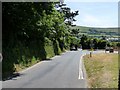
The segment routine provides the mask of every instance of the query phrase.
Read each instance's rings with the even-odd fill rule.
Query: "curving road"
[[[86,77],[85,69],[82,60],[82,56],[89,53],[89,51],[83,50],[80,50],[76,51],[68,51],[59,56],[56,56],[51,59],[53,60],[46,60],[39,63],[19,73],[22,74],[18,77],[14,78],[10,80],[3,81],[2,83],[2,87],[5,88],[87,88]],[[94,51],[97,52],[101,52],[99,51]]]

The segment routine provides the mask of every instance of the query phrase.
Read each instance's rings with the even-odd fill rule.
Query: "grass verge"
[[[118,78],[119,74],[118,63],[118,54],[108,53],[102,53],[98,54],[91,55],[93,56],[91,57],[88,55],[87,55],[83,57],[84,59],[85,69],[86,67],[87,78],[88,84],[88,88],[118,88]]]

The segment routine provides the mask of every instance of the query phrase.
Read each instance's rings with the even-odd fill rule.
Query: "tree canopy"
[[[58,54],[65,49],[69,48],[69,46],[72,41],[77,36],[71,35],[73,34],[70,28],[69,27],[75,20],[75,16],[78,15],[78,11],[73,12],[72,13],[70,8],[66,6],[65,8],[63,4],[56,2],[20,2],[22,3],[16,2],[6,2],[2,4],[2,16],[3,38],[3,58],[4,56],[3,65],[3,74],[7,75],[5,74],[8,72],[10,72],[11,73],[15,71],[15,67],[14,65],[18,64],[27,65],[33,61],[36,60],[41,60],[47,58],[47,56],[51,56],[51,53]],[[59,8],[55,8],[57,4]],[[73,31],[75,34],[77,33]],[[8,67],[5,66],[7,65]]]

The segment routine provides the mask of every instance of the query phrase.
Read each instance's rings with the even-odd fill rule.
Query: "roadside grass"
[[[25,64],[22,62],[18,64],[14,64],[14,66],[16,70],[14,71],[18,72],[23,70],[36,64],[39,62],[44,61],[39,59],[38,59],[33,56],[31,60],[28,60],[32,62],[30,62],[26,64]],[[53,57],[55,56],[54,49],[52,45],[47,45],[45,46],[46,56],[46,61],[48,58],[48,60]],[[63,53],[64,52],[66,51],[64,50],[65,51],[60,51],[59,49],[59,53],[58,51],[59,55]]]
[[[21,63],[19,64],[14,64],[15,70],[16,68],[15,72],[18,72],[23,70],[36,64],[41,61],[35,59],[34,61],[34,56],[32,60],[30,63],[26,64]]]
[[[51,58],[51,57],[55,56],[54,50],[52,45],[46,45],[45,47],[47,58]]]
[[[91,58],[89,55],[87,55],[83,57],[86,70],[87,76],[88,89],[89,88],[118,88],[118,79],[119,75],[118,60],[118,54],[108,53],[102,53],[98,54],[93,54]]]

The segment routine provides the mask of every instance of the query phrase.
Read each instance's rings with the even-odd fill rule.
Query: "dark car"
[[[105,47],[107,48],[104,50],[109,51],[109,47]]]
[[[109,52],[111,53],[115,52],[114,51],[113,47],[110,47]]]
[[[78,50],[78,46],[76,44],[75,46],[75,50]]]
[[[72,46],[70,48],[71,52],[73,50],[75,50],[75,48],[76,47]]]
[[[78,50],[78,46],[74,44],[70,44],[70,50],[73,51],[71,50],[75,51]]]

